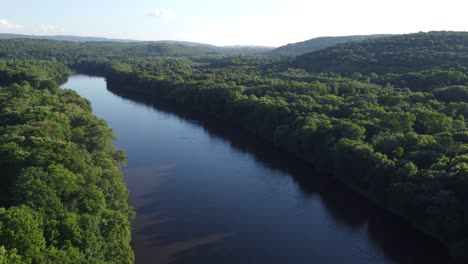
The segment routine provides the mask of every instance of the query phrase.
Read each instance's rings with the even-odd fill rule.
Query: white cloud
[[[41,24],[39,27],[39,31],[43,34],[61,34],[65,31],[63,26],[59,26],[48,24]]]
[[[161,18],[172,18],[176,17],[176,14],[173,12],[169,10],[162,8],[154,9],[154,10],[148,14],[151,16]]]
[[[13,29],[21,28],[23,26],[16,24],[10,23],[10,22],[4,19],[1,19],[0,17],[0,28]]]

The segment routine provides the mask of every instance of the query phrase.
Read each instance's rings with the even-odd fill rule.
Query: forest
[[[80,205],[80,197],[73,187],[65,191],[49,182],[47,195],[54,195],[64,208],[64,215],[72,214],[77,223],[87,222],[79,217],[95,217],[104,222],[120,223],[117,228],[127,228],[132,214],[126,202],[125,188],[122,184],[112,197],[103,196],[102,189],[117,188],[108,182],[121,182],[118,166],[125,156],[111,146],[112,135],[103,122],[92,117],[88,103],[69,91],[56,89],[56,83],[69,74],[68,69],[82,73],[106,76],[109,89],[170,102],[242,127],[263,138],[275,146],[312,164],[315,168],[341,180],[363,195],[409,221],[413,226],[445,243],[456,259],[468,259],[468,131],[465,117],[468,113],[468,33],[456,32],[430,32],[384,37],[340,44],[296,57],[284,57],[242,54],[205,53],[184,49],[179,54],[176,46],[166,50],[154,49],[153,44],[79,43],[30,40],[0,40],[0,81],[2,101],[2,122],[0,155],[2,169],[9,172],[4,180],[9,187],[13,206],[6,209],[4,216],[10,209],[40,211],[39,198],[26,198],[17,192],[26,191],[21,182],[32,174],[45,181],[51,181],[53,174],[65,175],[71,186],[92,185],[94,200],[91,204],[100,206],[90,213]],[[43,235],[41,257],[54,257],[69,249],[77,258],[91,256],[86,251],[91,242],[69,241],[66,235],[58,232]],[[47,120],[49,135],[59,142],[67,142],[82,152],[62,153],[46,150],[54,145],[52,138],[48,141],[43,140],[44,150],[50,157],[36,157],[31,147],[34,127]],[[4,246],[4,256],[34,259],[39,253],[31,253],[13,242]],[[113,234],[102,231],[95,244],[107,249],[92,257],[109,261],[107,253],[114,246],[128,244],[128,236],[111,245],[98,244]],[[42,213],[53,219],[40,221],[36,226],[68,223],[62,214]],[[65,156],[83,154],[83,167],[70,167]],[[0,219],[0,232],[7,226],[14,227],[5,217]],[[120,260],[129,259],[132,252],[124,250]],[[73,111],[86,112],[88,117],[83,121],[83,115],[72,115]],[[73,110],[64,115],[60,109],[72,106]],[[67,172],[59,174],[54,171],[58,166]],[[57,160],[52,164],[39,163],[53,161],[53,156]],[[25,73],[26,66],[34,68]]]
[[[71,91],[58,88],[58,83],[64,83],[71,71],[62,63],[38,60],[0,60],[0,201],[2,208],[0,208],[0,263],[133,263],[133,253],[130,247],[131,232],[130,222],[134,215],[133,211],[129,204],[127,190],[118,166],[126,160],[125,152],[114,148],[112,141],[115,137],[105,122],[92,114],[90,102]]]
[[[304,68],[311,72],[322,72],[331,71],[340,73],[351,74],[355,72],[364,73],[396,73],[415,72],[440,68],[445,69],[466,67],[468,52],[468,42],[465,32],[431,32],[429,33],[411,34],[371,39],[361,42],[350,42],[338,44],[337,46],[321,50],[317,52],[305,54],[297,57],[294,64],[298,67]]]

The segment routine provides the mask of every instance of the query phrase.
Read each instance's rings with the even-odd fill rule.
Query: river
[[[449,263],[448,253],[439,243],[416,231],[400,219],[378,208],[340,183],[316,172],[305,164],[276,150],[244,131],[208,120],[184,110],[165,105],[155,106],[127,99],[107,91],[105,78],[80,75],[73,75],[63,87],[72,89],[92,102],[93,113],[106,120],[118,138],[116,145],[126,151],[129,157],[128,165],[122,168],[130,194],[130,202],[138,215],[133,224],[133,244],[137,264],[156,263],[325,263],[373,263]]]

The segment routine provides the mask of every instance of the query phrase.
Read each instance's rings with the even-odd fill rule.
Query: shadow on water
[[[440,243],[416,230],[400,218],[376,206],[364,198],[352,191],[342,183],[326,175],[318,175],[311,166],[274,148],[268,143],[246,131],[230,125],[187,110],[180,107],[155,100],[141,95],[107,87],[114,94],[122,98],[145,104],[170,115],[174,115],[187,121],[199,123],[209,136],[221,139],[237,150],[251,155],[256,161],[273,170],[278,170],[291,176],[300,189],[303,196],[308,197],[316,196],[320,198],[335,223],[348,230],[355,230],[365,228],[368,238],[382,253],[392,263],[451,263],[446,248]],[[210,254],[206,256],[196,256],[185,243],[176,244],[165,241],[171,247],[188,249],[180,251],[165,247],[169,251],[174,250],[177,254],[177,258],[166,257],[166,262],[175,263],[213,263]],[[188,241],[198,246],[202,246],[211,241],[222,239],[230,234],[216,234],[206,236],[197,241]],[[161,222],[157,221],[146,227],[143,233],[148,233],[161,227]],[[139,216],[150,215],[152,210],[150,204],[149,207],[142,207]],[[161,237],[153,237],[154,241],[161,241]],[[347,263],[356,263],[351,260],[346,260]],[[197,235],[202,238],[202,233]],[[236,259],[231,262],[236,263]]]

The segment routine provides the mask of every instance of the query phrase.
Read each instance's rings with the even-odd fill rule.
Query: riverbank
[[[318,173],[310,165],[275,148],[264,140],[241,128],[173,103],[156,101],[148,96],[137,97],[105,89],[106,84],[102,78],[72,77],[67,87],[74,89],[93,103],[95,114],[107,120],[119,139],[118,144],[127,150],[129,161],[123,171],[130,194],[131,203],[138,215],[135,220],[133,242],[137,264],[151,263],[155,259],[171,259],[170,263],[246,263],[254,261],[258,263],[284,262],[301,263],[356,263],[371,262],[377,264],[450,263],[448,252],[440,243],[422,234],[401,219],[377,207],[335,179]]]
[[[421,218],[412,219],[403,213],[400,208],[389,205],[384,193],[375,193],[364,189],[349,178],[337,175],[333,165],[329,166],[321,166],[321,164],[331,164],[329,160],[312,160],[291,149],[284,145],[280,144],[274,140],[273,136],[269,137],[259,133],[259,129],[253,124],[246,126],[230,115],[226,113],[224,109],[228,108],[232,102],[223,100],[227,98],[232,98],[221,92],[222,96],[213,97],[213,93],[208,94],[207,92],[197,89],[175,87],[170,82],[164,81],[146,81],[142,79],[133,79],[133,81],[127,82],[122,78],[109,77],[108,79],[108,87],[110,90],[136,94],[140,96],[146,96],[150,101],[152,97],[162,101],[171,102],[211,116],[228,123],[237,125],[262,138],[273,145],[288,152],[288,153],[301,158],[312,164],[324,173],[333,174],[355,190],[381,206],[382,207],[390,210],[398,215],[404,216],[408,220],[417,228],[426,233],[439,239],[441,238],[429,229],[422,226],[416,220],[421,220]],[[376,175],[384,176],[392,173],[384,170],[380,171],[375,169],[371,171]],[[200,103],[196,103],[197,98],[206,97],[204,101],[211,101],[213,104]],[[453,245],[442,239],[446,244],[454,250]],[[352,166],[349,170],[342,170],[345,175],[347,171],[352,170]],[[353,156],[353,153],[347,154]],[[186,96],[190,93],[190,97]]]

